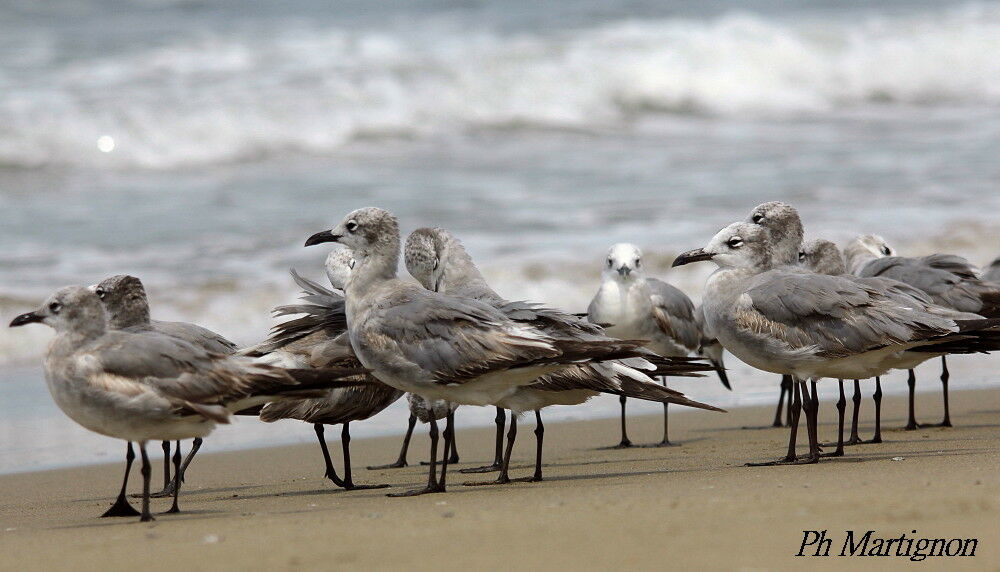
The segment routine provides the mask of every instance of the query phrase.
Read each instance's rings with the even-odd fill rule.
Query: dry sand
[[[449,493],[404,499],[385,498],[385,490],[341,492],[322,478],[318,446],[301,446],[201,455],[189,472],[180,515],[164,515],[148,525],[133,519],[97,519],[118,489],[121,465],[103,465],[0,477],[0,568],[7,570],[58,569],[86,570],[333,569],[508,569],[514,567],[582,569],[660,569],[683,566],[729,570],[812,568],[939,568],[1000,569],[1000,391],[955,392],[951,400],[957,428],[898,431],[905,418],[905,397],[886,398],[884,444],[849,448],[847,457],[810,466],[747,468],[743,462],[780,457],[787,431],[760,427],[772,417],[770,408],[746,408],[723,415],[697,411],[672,415],[673,435],[682,447],[596,450],[595,446],[617,442],[616,420],[549,424],[546,433],[546,482],[470,489],[459,484],[471,476],[450,473]],[[977,556],[911,562],[905,558],[795,558],[804,530],[829,529],[837,554],[846,529],[892,537],[917,529],[919,537],[979,538]],[[426,472],[418,465],[395,471],[366,471],[362,465],[394,460],[399,438],[354,441],[355,481],[391,483],[394,490],[421,485]],[[492,456],[492,431],[459,427],[460,467],[478,464]],[[523,419],[513,476],[528,474],[533,451],[532,419]],[[660,417],[634,418],[630,435],[639,442],[659,441]],[[940,414],[939,393],[919,394],[918,407],[925,421]],[[823,403],[821,439],[834,437],[836,411]],[[411,462],[426,455],[426,437],[422,431],[411,447]],[[871,419],[871,401],[866,395],[862,419]],[[167,509],[167,500],[154,500],[154,510]],[[340,451],[332,429],[332,449]]]

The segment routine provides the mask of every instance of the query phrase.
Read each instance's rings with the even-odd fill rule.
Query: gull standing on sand
[[[380,380],[400,390],[415,393],[423,397],[470,405],[495,405],[521,386],[529,384],[541,376],[581,362],[634,357],[640,342],[617,341],[585,342],[552,338],[536,328],[514,322],[497,310],[475,300],[444,295],[396,278],[400,252],[400,232],[395,216],[382,209],[370,207],[350,212],[335,228],[317,233],[307,239],[305,246],[337,241],[350,247],[357,261],[345,290],[349,337],[359,360]],[[439,480],[436,471],[438,434],[436,421],[430,421],[431,463],[426,487],[391,496],[407,496],[446,490],[447,462],[443,463]],[[448,415],[443,444],[447,458],[453,434],[453,414]]]
[[[153,331],[178,338],[210,352],[230,354],[236,350],[237,345],[216,333],[195,324],[183,322],[170,322],[151,319],[147,294],[140,279],[129,275],[114,275],[90,287],[102,302],[107,315],[109,329],[134,332]],[[126,469],[120,493],[116,501],[103,516],[112,517],[138,516],[139,514],[126,500],[125,493],[132,463],[135,458],[133,444],[128,442],[126,454]],[[170,441],[162,441],[164,456],[164,486],[161,491],[151,494],[153,498],[172,496],[174,483],[170,475]],[[180,465],[180,479],[182,483],[187,469],[202,444],[202,438],[195,438],[191,450]],[[180,453],[180,442],[178,440],[174,453],[176,466]]]
[[[207,436],[218,423],[228,423],[230,413],[268,401],[336,385],[333,378],[356,374],[364,370],[348,369],[321,372],[327,379],[318,383],[316,372],[297,372],[254,363],[248,359],[212,353],[174,337],[151,331],[133,332],[107,329],[105,312],[97,295],[86,287],[68,286],[57,291],[37,310],[20,315],[11,322],[11,328],[40,322],[54,328],[57,334],[48,348],[44,364],[46,382],[55,402],[66,415],[87,429],[106,436],[138,442],[142,463],[143,489],[141,521],[153,520],[149,510],[151,468],[146,450],[148,440],[177,440]],[[180,470],[176,465],[174,476],[174,498],[170,513],[179,512]]]
[[[601,286],[588,307],[588,318],[591,322],[602,325],[608,335],[620,338],[649,340],[648,349],[663,357],[684,357],[699,349],[702,337],[696,321],[694,305],[682,291],[660,280],[646,277],[639,248],[626,242],[612,245],[602,271]],[[621,439],[618,448],[632,447],[626,428],[626,395],[620,395]],[[668,404],[664,402],[664,437],[657,446],[670,446],[668,423]],[[726,384],[726,377],[720,376]]]
[[[404,250],[405,265],[410,274],[428,290],[474,299],[493,306],[515,321],[534,325],[551,336],[588,341],[609,340],[600,327],[561,311],[523,302],[511,302],[503,298],[491,288],[460,241],[448,231],[440,228],[419,228],[408,236]],[[578,405],[603,392],[624,395],[666,403],[675,403],[712,410],[721,410],[688,399],[680,393],[655,384],[647,375],[623,362],[605,362],[573,366],[545,376],[532,384],[520,387],[500,402],[500,407],[512,412],[507,444],[498,478],[493,482],[468,484],[504,484],[510,482],[509,465],[517,430],[517,417],[523,413],[534,410],[536,421],[536,455],[534,476],[518,480],[532,482],[542,481],[542,447],[544,431],[540,410],[551,405]],[[687,365],[691,373],[705,369],[697,363],[670,364],[679,370]],[[644,360],[633,360],[638,368],[647,365]]]
[[[820,378],[859,379],[881,375],[892,368],[899,352],[935,345],[960,351],[964,348],[979,349],[977,343],[999,344],[995,323],[911,298],[906,304],[877,284],[841,276],[828,276],[777,264],[769,232],[759,225],[742,222],[732,224],[718,233],[706,247],[683,253],[674,261],[674,266],[710,259],[720,267],[708,278],[704,299],[706,320],[728,351],[755,368],[792,376],[795,383],[793,414],[788,451],[784,458],[764,465],[816,462],[820,458],[816,419],[818,408],[816,383]],[[810,455],[800,462],[795,453],[795,440],[800,404],[806,415]],[[811,394],[805,385],[811,381]]]
[[[1000,284],[980,279],[976,268],[964,258],[955,255],[937,254],[917,258],[896,256],[894,251],[881,236],[874,235],[863,235],[852,240],[845,249],[848,266],[853,274],[862,277],[881,277],[899,281],[925,292],[936,304],[960,311],[973,313],[990,318],[1000,317]],[[946,356],[942,355],[942,373],[940,378],[942,385],[944,414],[942,422],[925,426],[951,427],[948,387],[950,375],[947,366]],[[911,367],[908,378],[910,407],[908,422],[904,429],[914,430],[922,426],[916,422],[914,410],[915,374]]]
[[[274,310],[274,316],[295,315],[299,316],[275,326],[270,337],[258,345],[243,352],[261,362],[284,367],[311,368],[356,359],[347,334],[346,309],[343,295],[302,277],[292,270],[292,278],[303,290],[303,303],[281,306]],[[324,456],[325,474],[334,484],[346,489],[375,488],[353,484],[349,448],[350,438],[348,422],[366,419],[382,411],[402,396],[401,392],[379,382],[368,385],[332,390],[323,398],[269,404],[259,411],[242,412],[260,415],[261,420],[269,422],[284,418],[291,418],[312,422]],[[350,250],[342,245],[337,245],[326,257],[325,270],[333,289],[343,291],[354,263]],[[342,480],[334,469],[325,438],[324,425],[343,423],[341,442],[344,457],[345,475]],[[406,466],[405,456],[416,419],[425,420],[429,412],[440,409],[410,397],[410,421],[399,461],[390,465],[367,468],[380,469]]]
[[[292,277],[303,290],[302,303],[275,308],[274,315],[301,315],[275,326],[270,337],[247,353],[261,362],[288,368],[310,369],[357,363],[346,332],[346,318],[343,296],[302,277],[292,270]],[[350,448],[350,423],[367,419],[383,411],[402,396],[401,392],[380,382],[368,374],[364,374],[365,385],[330,389],[323,397],[279,401],[266,404],[259,410],[259,418],[266,423],[286,419],[296,419],[312,424],[324,458],[325,470],[324,476],[345,490],[383,488],[389,485],[358,485],[353,482]],[[326,260],[325,269],[332,286],[341,290],[349,276],[353,258],[348,248],[342,247],[331,251]],[[341,442],[344,465],[344,478],[337,475],[325,438],[325,425],[342,425]]]

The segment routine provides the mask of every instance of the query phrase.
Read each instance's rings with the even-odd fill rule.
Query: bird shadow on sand
[[[621,447],[617,445],[604,446],[583,450],[590,451],[612,451],[619,450],[626,451],[630,449],[669,449],[688,444],[695,443],[706,440],[706,436],[673,441],[671,445],[664,446],[657,443],[652,443],[634,444],[628,447]]]
[[[209,519],[225,518],[235,514],[227,511],[202,509],[188,510],[182,508],[181,512],[175,514],[153,513],[155,520],[153,524],[161,522],[168,522],[180,520]],[[99,528],[107,528],[121,526],[132,526],[139,524],[138,517],[110,518],[94,517],[86,522],[58,525],[50,528],[54,530],[65,530]]]
[[[217,488],[191,489],[181,488],[181,498],[207,494],[229,493],[244,490],[261,488],[266,485],[245,485],[239,486]],[[83,498],[77,499],[73,502],[92,502],[105,500],[109,497],[96,497],[94,498]],[[169,497],[153,497],[154,501],[157,498],[171,498]],[[137,502],[136,497],[129,497]]]

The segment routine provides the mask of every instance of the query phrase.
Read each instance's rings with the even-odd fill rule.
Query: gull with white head
[[[601,275],[601,285],[588,307],[588,318],[591,322],[603,325],[607,334],[618,338],[649,340],[646,348],[662,357],[686,357],[700,348],[702,335],[696,319],[694,305],[688,297],[678,289],[657,279],[646,276],[641,249],[632,244],[618,243],[610,247]],[[620,395],[621,439],[617,447],[623,448],[632,446],[626,430],[626,395]],[[670,446],[668,423],[668,405],[664,403],[664,437],[657,446]],[[728,380],[724,374],[720,376],[728,388]]]
[[[533,325],[553,337],[585,341],[611,341],[598,326],[561,311],[536,304],[508,301],[491,288],[460,241],[449,231],[439,228],[419,228],[409,235],[404,248],[404,259],[408,272],[428,290],[471,298],[491,305],[516,322]],[[542,480],[542,447],[544,430],[540,410],[553,405],[578,405],[603,392],[668,403],[674,403],[714,410],[718,409],[688,399],[678,392],[657,385],[644,373],[623,362],[605,362],[575,365],[542,377],[534,383],[521,387],[498,403],[499,407],[511,410],[512,414],[507,444],[500,467],[500,474],[496,482],[468,484],[501,484],[510,482],[508,470],[517,428],[517,416],[528,411],[534,411],[536,420],[536,458],[534,475],[522,480],[533,482]],[[705,369],[701,364],[684,362],[670,364],[678,373],[691,373]],[[653,367],[640,360],[635,360],[638,367]],[[502,444],[502,429],[498,425],[498,443]]]

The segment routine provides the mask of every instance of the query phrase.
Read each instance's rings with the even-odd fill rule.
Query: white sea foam
[[[237,31],[173,38],[153,48],[130,48],[84,58],[63,58],[44,37],[16,52],[21,59],[35,53],[30,74],[10,62],[0,62],[0,165],[32,167],[56,164],[160,169],[232,161],[286,152],[328,154],[357,139],[390,136],[424,137],[483,128],[626,128],[636,116],[656,112],[779,117],[816,114],[867,105],[950,106],[993,106],[1000,102],[1000,7],[976,5],[958,9],[892,16],[781,19],[750,14],[730,14],[706,20],[621,21],[582,29],[503,33],[471,27],[443,30],[418,26],[356,29],[284,25],[273,37]]]

